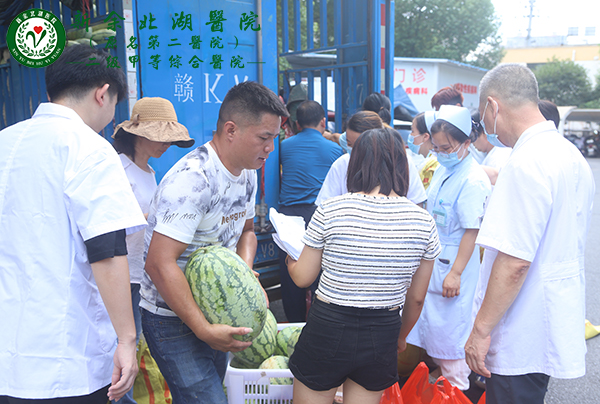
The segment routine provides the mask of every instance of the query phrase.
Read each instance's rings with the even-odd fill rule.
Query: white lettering
[[[215,99],[217,104],[218,103],[222,103],[222,102],[216,95],[214,91],[215,90],[220,79],[223,75],[224,74],[216,74],[216,79],[212,87],[210,87],[209,80],[209,75],[208,73],[204,73],[205,77],[205,85],[206,93],[205,91],[206,97],[204,103],[211,103],[210,99],[209,98],[209,91],[210,91]]]

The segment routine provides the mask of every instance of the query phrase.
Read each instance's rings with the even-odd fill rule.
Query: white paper
[[[302,241],[305,231],[305,222],[303,218],[298,216],[287,216],[278,212],[274,208],[270,208],[269,215],[271,222],[275,229],[276,233],[273,234],[273,239],[276,244],[296,261],[298,259],[305,245]]]

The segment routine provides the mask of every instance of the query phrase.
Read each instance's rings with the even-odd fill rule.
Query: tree
[[[491,0],[405,0],[395,2],[395,56],[443,58],[477,65],[490,69],[500,62],[504,54],[497,32],[499,27]]]
[[[584,108],[600,109],[600,71],[597,72],[595,79],[595,87],[591,94],[590,99],[590,101],[589,101],[580,106]]]
[[[540,98],[549,100],[560,106],[579,106],[589,101],[593,95],[591,85],[586,72],[585,68],[569,60],[559,60],[554,56],[548,63],[541,65],[534,70],[538,82]]]

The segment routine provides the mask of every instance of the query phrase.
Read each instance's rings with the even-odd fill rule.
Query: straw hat
[[[464,107],[457,106],[451,105],[442,105],[440,108],[436,117],[437,120],[444,120],[450,123],[460,130],[467,138],[471,135],[472,125],[471,115],[468,109]]]
[[[119,136],[120,130],[158,142],[170,142],[180,147],[187,148],[193,146],[195,140],[190,138],[187,128],[178,122],[176,113],[172,104],[169,100],[158,97],[145,97],[138,100],[133,107],[131,119],[121,123],[116,127],[115,132],[111,137]]]

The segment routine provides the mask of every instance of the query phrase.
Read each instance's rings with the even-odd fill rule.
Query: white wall
[[[433,61],[429,59],[411,61],[395,58],[394,87],[401,84],[417,109],[421,112],[431,110],[431,99],[439,89],[459,83],[465,99],[464,106],[473,109],[478,108],[478,89],[479,83],[485,72],[480,70],[443,61]]]

